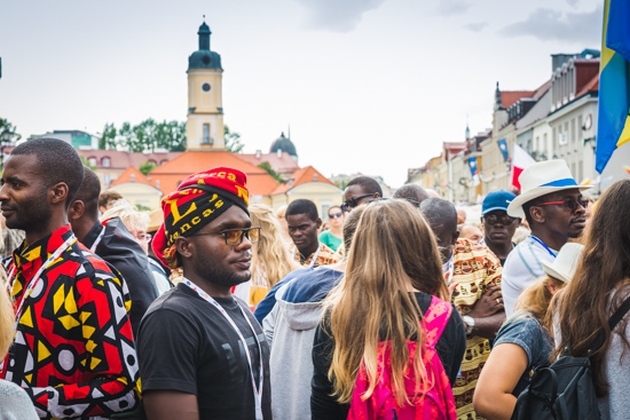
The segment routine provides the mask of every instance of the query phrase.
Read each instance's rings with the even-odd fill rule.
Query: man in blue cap
[[[516,196],[512,193],[504,190],[499,190],[488,193],[482,204],[481,222],[484,230],[484,237],[481,242],[489,248],[499,259],[503,266],[507,257],[514,247],[512,240],[515,231],[519,224],[521,219],[512,217],[507,214],[507,210],[509,205]]]

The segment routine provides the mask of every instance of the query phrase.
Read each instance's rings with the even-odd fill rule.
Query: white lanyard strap
[[[107,227],[103,226],[100,233],[99,234],[95,241],[90,248],[91,253],[95,253],[97,247],[100,243],[105,233],[106,228]]]
[[[259,355],[259,375],[258,388],[256,385],[252,362],[252,360],[247,343],[244,337],[234,321],[221,305],[213,298],[196,285],[186,278],[183,278],[182,283],[189,287],[199,295],[203,299],[211,304],[219,310],[237,334],[244,347],[249,368],[254,398],[256,416],[256,420],[263,420],[262,407],[263,377],[264,377],[263,366],[263,356],[261,344],[257,337],[256,332],[240,304],[236,303],[252,332],[255,341],[258,347]]]
[[[321,248],[321,243],[320,243],[312,258],[308,268],[313,268],[314,265],[319,255]],[[301,254],[297,247],[296,247],[295,251],[296,255]]]
[[[14,330],[17,330],[17,326],[23,310],[26,301],[39,281],[42,274],[54,261],[58,259],[63,252],[77,240],[73,233],[71,236],[55,250],[51,256],[44,262],[36,273],[31,279],[26,287],[23,295],[16,312],[16,316],[14,324]],[[7,284],[11,292],[17,277],[15,264],[9,275]]]

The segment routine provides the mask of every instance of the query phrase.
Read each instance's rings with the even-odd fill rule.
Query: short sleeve
[[[494,342],[493,348],[503,343],[508,343],[517,345],[523,349],[526,353],[528,358],[528,369],[538,365],[547,361],[551,350],[551,345],[548,334],[545,333],[542,327],[537,320],[530,316],[517,313],[510,318],[500,329]]]
[[[141,324],[137,341],[137,346],[142,382],[143,391],[156,390],[174,390],[197,395],[195,359],[197,360],[197,351],[200,345],[199,340],[199,332],[183,314],[165,308],[161,308],[146,314]]]

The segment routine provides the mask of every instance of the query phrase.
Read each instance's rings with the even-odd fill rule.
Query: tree
[[[172,121],[168,122],[165,120],[159,123],[150,118],[134,126],[127,122],[123,123],[120,129],[116,129],[114,125],[110,123],[105,125],[99,144],[99,148],[104,149],[111,149],[126,150],[132,152],[153,152],[157,149],[164,149],[168,151],[184,151],[186,147],[185,122]]]
[[[157,166],[155,163],[146,161],[148,162],[146,162],[140,165],[139,170],[142,174],[146,176],[152,170]]]
[[[6,130],[12,134],[10,141],[13,142],[17,141],[23,137],[19,134],[15,133],[15,131],[16,127],[6,119],[0,117],[0,135]]]
[[[244,147],[244,144],[242,144],[240,138],[240,134],[235,132],[231,132],[228,126],[224,124],[224,138],[225,148],[228,152],[233,153],[241,153]]]
[[[286,182],[274,171],[269,163],[269,162],[266,161],[259,164],[258,167],[265,170],[266,171],[276,180],[281,183],[282,183]]]

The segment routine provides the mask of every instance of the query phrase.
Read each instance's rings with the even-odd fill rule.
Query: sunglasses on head
[[[336,218],[340,218],[343,214],[343,212],[338,212],[334,213],[329,213],[328,216],[331,219]]]
[[[515,219],[515,218],[511,217],[506,214],[499,215],[493,214],[488,215],[484,216],[484,218],[488,224],[493,225],[494,225],[500,222],[501,224],[505,225],[509,225],[513,223]]]
[[[364,194],[357,197],[351,198],[347,200],[343,203],[341,207],[344,212],[347,212],[352,209],[358,206],[360,204],[357,202],[365,198],[370,197],[374,195],[374,193],[367,193],[369,194]]]
[[[584,208],[588,206],[589,201],[585,199],[580,199],[576,200],[571,198],[572,199],[568,199],[561,201],[552,201],[544,202],[536,204],[536,206],[546,206],[553,205],[562,206],[572,211],[572,212],[576,210],[580,206]]]

